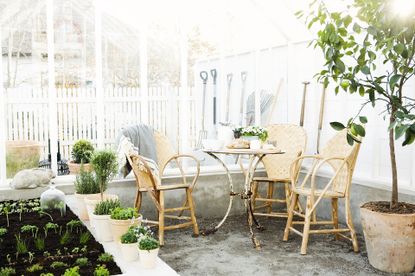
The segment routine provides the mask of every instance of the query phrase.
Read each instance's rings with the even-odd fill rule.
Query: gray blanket
[[[155,140],[153,134],[153,128],[147,125],[140,124],[138,125],[134,125],[123,128],[117,138],[117,149],[120,142],[122,136],[126,137],[134,146],[134,148],[138,151],[139,155],[152,160],[157,164],[157,154]],[[120,168],[125,177],[131,170],[130,165],[126,161],[124,168]]]

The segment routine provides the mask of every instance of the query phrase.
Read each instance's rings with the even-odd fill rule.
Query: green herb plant
[[[43,270],[43,266],[39,264],[35,264],[31,266],[26,269],[28,272],[33,273]]]
[[[111,254],[107,253],[104,253],[100,254],[100,255],[97,260],[100,262],[105,263],[113,261],[113,256]]]
[[[16,275],[15,269],[14,269],[10,267],[4,267],[0,268],[0,276],[7,276]]]
[[[116,154],[110,150],[102,150],[94,153],[91,159],[91,163],[96,175],[100,188],[101,197],[101,201],[103,201],[103,195],[104,189],[112,178],[117,172],[118,167]]]
[[[23,225],[21,228],[21,233],[25,233],[29,232],[31,233],[33,238],[36,238],[38,233],[39,228],[37,226],[33,225]]]
[[[111,211],[111,219],[118,220],[126,220],[136,218],[139,216],[138,212],[136,208],[124,208],[118,207]]]
[[[94,152],[94,148],[91,142],[90,141],[81,139],[76,142],[73,146],[71,153],[73,159],[75,163],[79,164],[82,163],[89,163]]]
[[[92,172],[85,171],[83,163],[81,163],[80,172],[76,177],[75,183],[74,184],[76,193],[81,194],[95,194],[100,192],[100,189],[99,184],[96,179],[95,174]]]
[[[79,270],[79,266],[77,266],[70,268],[66,269],[64,274],[62,275],[65,276],[80,276]]]
[[[140,238],[139,245],[139,249],[142,250],[146,250],[148,251],[153,250],[159,248],[159,242],[155,239],[151,237],[146,236],[141,239]]]
[[[138,242],[136,234],[134,232],[129,230],[129,231],[121,236],[121,243],[124,244],[132,244]]]
[[[82,234],[81,232],[79,239],[79,243],[82,245],[87,243],[91,238],[91,234],[88,232],[83,232]]]
[[[69,266],[65,263],[61,261],[55,261],[49,266],[53,269],[59,269],[64,268]]]
[[[87,257],[80,257],[82,258],[78,258],[75,262],[76,265],[80,267],[87,266],[89,262],[89,261]]]
[[[95,215],[110,215],[113,209],[114,210],[116,208],[121,206],[120,201],[117,199],[106,199],[108,200],[100,201],[96,206],[94,212]]]
[[[98,265],[94,271],[94,276],[109,276],[110,274],[108,270],[105,265]]]

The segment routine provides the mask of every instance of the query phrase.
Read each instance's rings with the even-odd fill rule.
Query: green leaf
[[[373,36],[376,36],[377,35],[377,31],[373,26],[369,26],[367,29],[367,32]]]
[[[360,33],[361,31],[361,27],[356,23],[354,23],[353,27],[353,31],[357,32],[355,33]]]
[[[395,128],[395,138],[396,140],[400,138],[406,131],[409,127],[409,125],[397,125]]]
[[[359,116],[359,119],[361,123],[366,124],[368,122],[367,117],[363,116]]]
[[[392,76],[389,81],[389,85],[391,90],[393,90],[393,89],[399,80],[400,80],[401,76],[401,75],[396,74]]]
[[[409,57],[409,54],[407,49],[404,49],[404,50],[401,54],[402,57],[406,59]]]
[[[346,128],[342,123],[338,122],[330,122],[330,126],[334,129],[338,131],[340,131]]]
[[[359,95],[363,97],[365,95],[365,91],[363,86],[360,86],[359,89]]]
[[[347,136],[347,141],[350,146],[353,146],[354,142],[354,140],[352,136],[348,133]]]
[[[345,64],[339,59],[338,58],[335,62],[336,66],[340,71],[341,72],[343,73],[345,70]]]
[[[405,46],[402,44],[400,43],[394,46],[394,48],[395,52],[400,55],[402,54],[405,49]]]
[[[409,145],[413,143],[415,139],[415,135],[412,131],[408,130],[405,133],[405,139],[403,143],[402,142],[402,146],[404,146]]]
[[[362,137],[365,137],[365,129],[362,125],[354,124],[354,127],[358,135]]]
[[[366,65],[361,68],[361,72],[366,75],[370,74],[370,68]]]

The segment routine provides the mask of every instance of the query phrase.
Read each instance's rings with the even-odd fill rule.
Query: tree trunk
[[[389,131],[389,137],[390,157],[391,161],[392,177],[392,191],[391,206],[390,204],[391,209],[397,207],[398,201],[398,184],[397,167],[396,160],[395,147],[394,130],[392,127]],[[392,107],[392,110],[390,118],[390,124],[392,125],[395,121],[394,115],[396,110],[395,109],[397,108]]]

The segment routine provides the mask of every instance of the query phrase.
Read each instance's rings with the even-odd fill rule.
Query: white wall
[[[306,80],[311,81],[307,92],[305,121],[304,126],[307,130],[308,138],[307,152],[311,154],[316,152],[317,129],[322,87],[312,77],[322,69],[323,62],[320,50],[307,47],[308,42],[302,42],[263,50],[259,51],[230,56],[220,59],[201,60],[195,65],[196,93],[201,90],[201,81],[198,74],[202,70],[210,71],[213,67],[217,69],[220,81],[218,89],[219,99],[221,106],[222,116],[225,109],[226,73],[234,73],[232,85],[232,120],[234,124],[238,122],[239,105],[241,86],[240,72],[248,71],[247,84],[247,94],[255,90],[255,88],[271,90],[275,93],[279,78],[285,78],[282,90],[278,98],[277,107],[272,117],[271,123],[290,123],[299,124],[303,87],[302,82]],[[389,185],[391,176],[387,135],[387,122],[383,121],[382,106],[378,106],[374,109],[369,105],[362,114],[368,116],[367,135],[362,145],[357,165],[354,179],[360,183],[382,187]],[[324,120],[321,141],[322,146],[335,132],[328,124],[332,121],[341,121],[345,123],[349,118],[355,115],[366,98],[362,98],[357,93],[352,95],[341,92],[336,96],[333,88],[328,87],[327,91]],[[398,170],[401,189],[415,191],[415,146],[401,147],[402,140],[396,142],[397,150]],[[405,90],[415,90],[414,80],[412,78]],[[256,54],[259,65],[255,66],[255,58]],[[208,82],[211,86],[211,77]],[[377,70],[385,70],[384,67]],[[208,91],[213,90],[208,87]],[[212,98],[208,94],[208,99]]]

